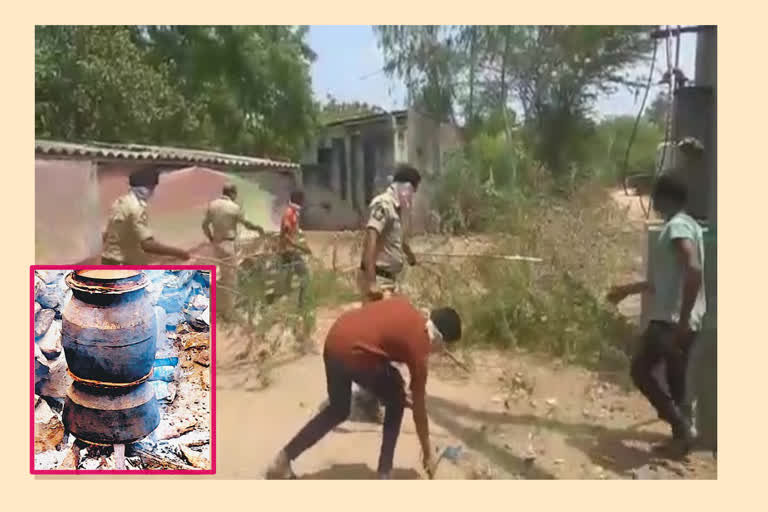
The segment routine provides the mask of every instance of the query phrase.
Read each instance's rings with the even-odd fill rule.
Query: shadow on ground
[[[368,480],[377,479],[377,473],[364,464],[335,464],[328,468],[312,473],[303,474],[297,478],[301,479],[340,480]],[[412,469],[395,468],[392,473],[392,479],[399,480],[419,479],[420,477],[417,471]]]
[[[564,422],[532,415],[518,415],[481,411],[439,397],[428,396],[430,417],[438,424],[450,432],[472,449],[482,454],[509,473],[518,474],[530,479],[554,479],[554,475],[535,465],[531,464],[489,441],[484,433],[475,428],[461,425],[457,418],[464,417],[488,424],[534,425],[546,429],[558,431],[565,436],[566,442],[583,452],[596,464],[621,474],[644,465],[656,456],[651,452],[632,447],[625,442],[633,440],[648,443],[654,443],[668,438],[661,434],[631,429],[614,429],[597,425]]]

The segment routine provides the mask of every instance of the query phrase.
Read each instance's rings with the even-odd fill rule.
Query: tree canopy
[[[306,43],[307,27],[277,26],[37,26],[36,31],[36,136],[69,140],[95,140],[193,146],[251,155],[296,156],[304,139],[314,127],[317,111],[311,91],[310,64],[315,56]]]
[[[564,172],[573,156],[571,152],[573,137],[591,130],[589,115],[598,95],[613,92],[618,86],[639,87],[639,82],[628,74],[628,68],[649,56],[652,45],[648,26],[376,26],[378,43],[385,56],[385,71],[391,76],[403,79],[407,86],[410,102],[442,120],[455,120],[461,116],[470,128],[481,120],[503,118],[508,126],[511,122],[510,109],[519,111],[530,136],[530,143],[540,160],[556,173]]]

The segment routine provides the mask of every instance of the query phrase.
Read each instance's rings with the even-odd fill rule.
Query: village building
[[[196,150],[149,146],[99,143],[80,144],[41,140],[35,140],[35,264],[90,264],[99,262],[102,234],[110,207],[115,199],[129,190],[128,177],[137,168],[150,164],[158,166],[162,171],[159,185],[149,205],[150,226],[157,237],[165,242],[191,251],[205,242],[201,224],[207,203],[221,194],[223,184],[228,181],[236,182],[240,199],[249,220],[272,232],[279,229],[280,215],[292,189],[299,184],[299,165],[289,162]]]
[[[374,114],[334,121],[323,126],[314,139],[310,141],[302,159],[302,179],[310,205],[304,219],[307,229],[330,230],[357,229],[364,220],[371,199],[387,187],[395,163],[410,163],[421,172],[424,180],[415,201],[412,220],[414,231],[421,232],[430,228],[429,197],[430,185],[442,172],[446,154],[462,146],[463,135],[460,128],[451,124],[438,121],[413,109]]]

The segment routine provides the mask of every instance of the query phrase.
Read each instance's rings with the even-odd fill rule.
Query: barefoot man
[[[430,446],[429,431],[425,401],[428,355],[461,338],[461,321],[456,311],[450,308],[434,309],[427,318],[404,298],[397,297],[369,303],[341,315],[330,329],[325,341],[324,358],[328,396],[328,405],[309,421],[279,453],[267,471],[267,479],[294,478],[290,463],[349,417],[351,405],[351,388],[353,382],[372,393],[385,405],[385,417],[377,471],[380,479],[391,479],[395,448],[405,407],[411,408],[416,429],[421,446],[423,468],[432,479],[435,467]],[[410,397],[405,390],[403,377],[391,362],[402,362],[408,367],[410,375]]]

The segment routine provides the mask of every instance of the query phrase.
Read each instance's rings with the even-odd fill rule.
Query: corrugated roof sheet
[[[348,124],[356,124],[377,121],[384,120],[392,116],[401,117],[408,115],[408,110],[395,110],[397,111],[385,112],[379,112],[346,118],[339,119],[325,124],[325,126],[334,126]]]
[[[211,164],[227,166],[271,168],[283,169],[287,172],[300,167],[296,163],[200,150],[138,145],[111,144],[92,142],[87,144],[42,140],[35,140],[35,153],[50,156],[83,157],[93,158],[172,162],[199,164]]]

